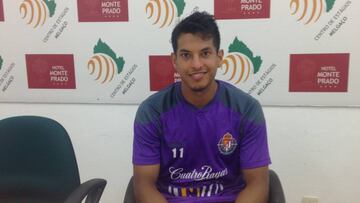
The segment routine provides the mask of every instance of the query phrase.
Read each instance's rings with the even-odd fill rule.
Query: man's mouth
[[[189,74],[190,77],[195,80],[199,80],[202,79],[207,72],[205,71],[200,71],[198,72],[194,72]]]

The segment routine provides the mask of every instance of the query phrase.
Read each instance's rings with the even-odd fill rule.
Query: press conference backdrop
[[[360,28],[360,2],[352,0],[168,0],[6,0],[0,0],[0,102],[98,103],[130,103],[137,104],[153,93],[180,79],[171,64],[170,57],[172,50],[170,40],[171,31],[178,21],[195,11],[206,11],[214,15],[217,20],[221,33],[221,47],[224,51],[224,58],[216,77],[232,84],[255,97],[264,105],[312,105],[335,106],[360,106],[360,100]]]

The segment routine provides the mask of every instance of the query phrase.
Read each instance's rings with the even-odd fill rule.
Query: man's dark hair
[[[206,12],[194,12],[194,13],[185,18],[178,23],[172,32],[171,41],[174,52],[175,53],[176,53],[178,46],[178,42],[177,44],[178,39],[181,34],[188,33],[196,35],[198,35],[203,39],[213,39],[213,43],[216,49],[216,51],[218,51],[220,46],[220,35],[218,27],[215,21],[214,16],[211,15]]]

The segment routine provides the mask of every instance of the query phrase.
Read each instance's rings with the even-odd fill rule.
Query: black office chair
[[[81,203],[86,198],[85,203],[98,203],[106,185],[106,180],[102,179],[92,179],[80,185],[80,180],[78,168],[72,144],[68,134],[61,124],[51,119],[43,117],[33,116],[19,116],[0,120],[0,203]]]
[[[273,170],[269,170],[269,192],[268,203],[284,203],[286,202],[284,193],[280,180],[278,176]]]
[[[281,184],[280,180],[276,173],[272,170],[269,170],[269,195],[268,202],[266,203],[285,203],[285,197]],[[127,187],[124,199],[124,203],[136,203],[134,194],[133,185],[133,177],[131,177]]]
[[[124,203],[136,203],[134,191],[133,186],[133,177],[131,177],[129,182],[127,186],[126,193],[125,191]]]

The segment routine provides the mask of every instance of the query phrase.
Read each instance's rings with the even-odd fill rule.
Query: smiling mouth
[[[202,79],[207,72],[205,71],[200,71],[202,72],[198,72],[190,73],[189,75],[192,79],[197,80],[198,80]]]

